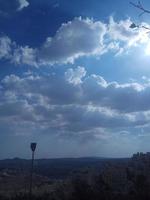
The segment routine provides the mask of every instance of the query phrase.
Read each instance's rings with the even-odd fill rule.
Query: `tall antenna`
[[[34,154],[36,149],[37,143],[31,143],[30,147],[32,152],[32,157],[31,164],[31,168],[30,181],[29,195],[29,199],[31,200],[32,198],[32,192],[33,178],[33,173],[34,159]]]

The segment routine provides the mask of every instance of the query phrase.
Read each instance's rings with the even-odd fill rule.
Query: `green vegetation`
[[[34,183],[34,186],[32,199],[35,200],[149,200],[150,198],[150,154],[145,154],[139,153],[135,155],[127,162],[116,160],[112,161],[112,160],[105,162],[105,166],[102,170],[91,167],[92,168],[82,168],[81,170],[73,171],[68,178],[61,180],[51,180],[50,182],[46,182],[46,180],[38,186]],[[9,200],[25,200],[29,199],[28,193],[19,192],[11,196],[1,195],[0,199]],[[39,180],[37,178],[36,182]]]

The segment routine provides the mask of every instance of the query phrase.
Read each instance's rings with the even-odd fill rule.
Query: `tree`
[[[130,2],[130,4],[142,11],[139,15],[140,16],[141,16],[146,13],[150,14],[150,10],[145,9],[139,0],[137,4],[136,4],[132,2]]]
[[[139,15],[140,18],[142,15],[148,13],[146,14],[150,14],[150,10],[145,9],[140,1],[139,0],[137,4],[136,4],[132,2],[130,2],[131,5],[137,8],[141,11],[142,11]],[[143,28],[147,30],[149,31],[146,33],[150,33],[150,28],[143,25],[139,26],[141,25],[137,25],[134,23],[133,22],[130,26],[130,28],[134,29],[135,28]]]

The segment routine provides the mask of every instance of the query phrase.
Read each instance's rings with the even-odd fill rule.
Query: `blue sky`
[[[33,141],[38,142],[37,157],[72,157],[95,156],[120,157],[131,156],[134,152],[141,151],[149,151],[150,127],[150,35],[146,29],[141,26],[150,27],[150,15],[146,14],[139,17],[140,11],[134,7],[127,1],[113,0],[85,0],[12,0],[0,0],[0,151],[1,149],[0,159],[18,156],[28,158],[30,154],[29,144]],[[140,3],[146,8],[150,8],[150,1],[144,0]],[[132,23],[138,24],[139,28],[130,29]]]

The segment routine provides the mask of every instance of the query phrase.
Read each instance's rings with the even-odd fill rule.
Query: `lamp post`
[[[36,149],[37,143],[31,143],[30,147],[32,152],[32,157],[31,164],[31,168],[30,181],[29,195],[29,199],[33,198],[32,197],[32,192],[33,178],[33,170],[34,158],[34,154]]]

